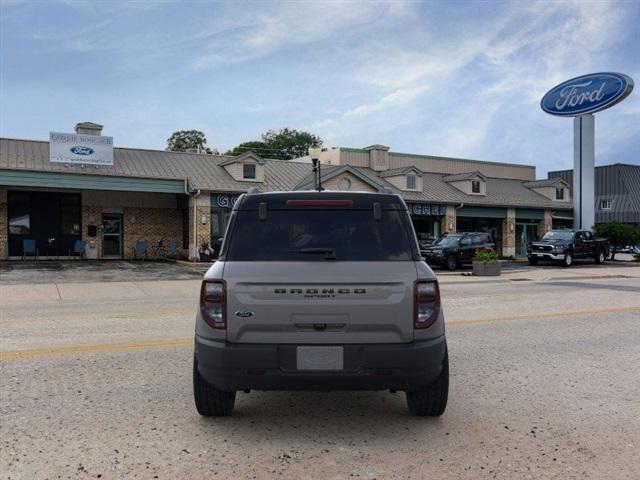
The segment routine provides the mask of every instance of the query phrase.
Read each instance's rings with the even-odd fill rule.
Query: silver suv
[[[232,413],[237,391],[265,390],[405,390],[409,410],[413,415],[441,416],[447,405],[449,374],[444,322],[437,279],[420,255],[415,233],[404,201],[397,194],[314,192],[259,193],[242,195],[234,206],[218,261],[207,272],[203,281],[196,323],[193,374],[195,404],[199,413],[206,416],[226,416]]]

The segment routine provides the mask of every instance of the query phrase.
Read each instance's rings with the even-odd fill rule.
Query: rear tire
[[[528,263],[533,266],[538,265],[539,260],[537,259],[539,258],[532,257],[528,257]]]
[[[454,255],[450,255],[446,258],[445,262],[445,266],[447,270],[452,271],[456,270],[457,266],[457,261]]]
[[[599,251],[596,255],[594,259],[595,263],[598,264],[604,264],[605,260],[606,260],[606,256],[604,251]]]
[[[197,362],[194,357],[193,368],[193,383],[194,397],[196,408],[199,414],[203,416],[211,416],[215,417],[224,416],[230,416],[233,412],[236,396],[236,392],[230,392],[220,391],[206,381],[200,374],[197,367]]]
[[[441,372],[438,377],[427,386],[425,390],[410,392],[405,392],[409,414],[419,416],[439,416],[443,414],[446,408],[448,399],[449,379],[449,373],[448,352],[445,352],[445,357],[443,363]]]
[[[562,261],[562,265],[565,267],[569,267],[572,265],[573,259],[571,253],[566,253],[563,260]]]

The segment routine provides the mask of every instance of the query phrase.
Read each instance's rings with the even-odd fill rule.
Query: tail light
[[[440,298],[438,285],[437,281],[416,281],[414,285],[414,329],[425,329],[431,326],[438,318],[440,306]]]
[[[200,306],[201,313],[206,323],[211,327],[215,329],[226,329],[226,283],[222,280],[204,280],[201,287]]]

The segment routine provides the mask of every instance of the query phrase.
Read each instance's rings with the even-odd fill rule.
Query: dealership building
[[[288,161],[265,159],[251,152],[238,156],[214,155],[131,148],[114,148],[112,138],[102,136],[102,126],[87,122],[75,125],[76,134],[51,133],[49,141],[0,138],[0,260],[22,258],[25,240],[35,241],[40,258],[66,258],[78,239],[85,242],[87,259],[129,259],[135,256],[134,247],[140,240],[148,242],[150,256],[161,255],[158,242],[175,245],[182,256],[195,260],[199,246],[212,243],[223,234],[233,205],[239,195],[256,186],[261,191],[313,190],[314,182],[309,157]],[[468,231],[488,231],[493,237],[500,253],[506,256],[524,256],[528,242],[554,227],[570,226],[572,221],[571,183],[560,176],[537,181],[535,166],[439,157],[391,152],[386,145],[373,145],[362,149],[346,148],[312,149],[311,154],[320,159],[323,185],[326,189],[350,191],[394,191],[401,195],[407,204],[420,241],[424,242],[445,232]]]

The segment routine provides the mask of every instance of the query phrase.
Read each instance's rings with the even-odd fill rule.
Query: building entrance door
[[[529,242],[537,240],[538,236],[538,225],[531,223],[526,224],[524,223],[516,223],[516,257],[525,257],[527,254],[527,249]]]
[[[102,258],[109,259],[118,259],[122,258],[122,214],[102,214]]]

